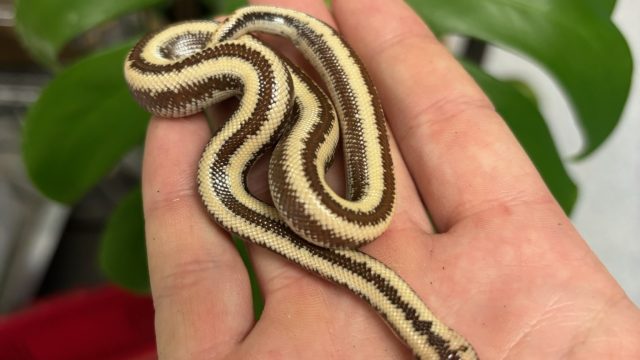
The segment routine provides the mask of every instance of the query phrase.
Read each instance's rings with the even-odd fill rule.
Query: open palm
[[[398,208],[389,231],[363,250],[384,262],[401,275],[444,322],[465,336],[483,358],[640,358],[640,313],[584,242],[546,188],[537,171],[483,93],[417,17],[401,0],[335,0],[331,16],[322,0],[253,2],[289,7],[305,12],[336,26],[364,60],[379,91],[390,127],[397,182]],[[411,354],[369,306],[346,290],[311,275],[262,248],[250,247],[266,303],[261,319],[254,322],[248,276],[227,234],[212,222],[201,203],[195,183],[198,158],[210,135],[203,115],[185,119],[154,118],[149,127],[145,150],[143,185],[148,250],[159,355],[168,359],[209,359],[228,358],[251,359],[390,359],[411,358]]]

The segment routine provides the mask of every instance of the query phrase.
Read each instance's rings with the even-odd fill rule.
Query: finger
[[[418,190],[413,180],[410,172],[402,156],[395,139],[391,137],[390,144],[396,181],[396,207],[389,230],[385,233],[384,242],[377,240],[372,245],[376,246],[385,243],[387,248],[398,247],[398,238],[394,238],[393,234],[398,232],[415,231],[418,233],[433,233],[434,231],[426,209],[420,198]],[[402,240],[405,246],[408,240]],[[408,251],[412,251],[411,247],[407,247]]]
[[[143,170],[143,195],[150,278],[156,314],[156,327],[158,350],[162,358],[218,358],[228,353],[246,334],[253,322],[250,290],[246,271],[238,254],[226,233],[213,223],[202,204],[196,189],[196,168],[203,149],[210,136],[210,132],[203,115],[180,119],[153,118],[149,125],[145,147]]]
[[[443,231],[467,216],[490,208],[524,202],[554,202],[536,170],[502,119],[494,112],[489,100],[463,69],[427,28],[421,20],[402,0],[344,0],[333,2],[334,15],[344,35],[362,57],[377,86],[393,132],[422,196],[438,228]]]

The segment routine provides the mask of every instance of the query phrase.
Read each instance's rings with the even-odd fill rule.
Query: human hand
[[[364,61],[378,89],[390,124],[397,185],[397,209],[391,226],[382,237],[362,249],[397,271],[417,292],[442,321],[461,333],[473,344],[481,358],[521,358],[598,357],[640,358],[640,313],[592,253],[548,191],[533,165],[480,89],[407,6],[397,0],[334,0],[333,16],[325,9],[323,0],[272,0],[259,3],[289,7],[311,14],[339,28]],[[371,308],[349,292],[312,275],[259,247],[249,247],[266,302],[260,321],[254,322],[248,278],[241,260],[227,234],[211,221],[196,190],[197,162],[210,135],[203,115],[181,120],[154,118],[149,127],[144,160],[143,189],[150,274],[155,307],[158,348],[160,358],[313,358],[354,358],[371,359],[410,358],[410,353]]]

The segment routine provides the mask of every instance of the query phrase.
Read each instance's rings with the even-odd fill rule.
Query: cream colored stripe
[[[224,172],[229,176],[231,191],[240,203],[256,212],[264,214],[273,219],[279,219],[279,216],[274,208],[263,203],[255,198],[245,190],[243,174],[245,165],[252,159],[260,148],[268,141],[284,119],[288,109],[286,100],[272,105],[266,116],[268,120],[260,128],[259,132],[250,139],[246,139],[229,161],[227,168]],[[215,160],[215,155],[228,140],[249,118],[253,112],[260,87],[259,80],[254,70],[249,75],[245,73],[244,85],[245,91],[237,111],[217,136],[213,138],[203,154],[199,172],[200,188],[202,196],[206,198],[205,202],[211,202],[216,197],[209,173],[209,167]],[[287,75],[281,62],[277,61],[273,53],[264,50],[263,54],[272,64],[272,69],[275,80],[274,91],[287,94],[290,90],[286,81]],[[211,212],[215,214],[217,209],[207,206]],[[287,100],[286,96],[281,99]]]
[[[376,208],[382,199],[385,185],[383,177],[382,156],[378,138],[379,134],[375,121],[375,110],[372,105],[371,93],[363,77],[361,68],[355,63],[348,50],[329,28],[312,18],[288,10],[256,7],[251,12],[267,11],[280,13],[305,23],[327,42],[345,68],[349,84],[354,86],[358,109],[360,113],[365,144],[364,149],[369,173],[377,176],[370,177],[367,192],[359,201],[349,201],[336,194],[325,181],[324,176],[320,177],[324,191],[343,208],[353,211],[366,213]],[[306,204],[305,213],[326,229],[332,231],[336,237],[349,240],[354,243],[360,243],[377,238],[387,227],[392,217],[388,216],[377,223],[367,226],[359,225],[332,212],[310,189],[311,184],[305,177],[300,156],[306,139],[313,123],[309,122],[300,122],[292,131],[291,138],[301,140],[288,142],[285,159],[290,171],[286,173],[287,183],[301,203]],[[322,68],[320,63],[313,60],[318,57],[312,53],[310,45],[302,43],[295,29],[265,21],[252,23],[250,28],[264,30],[291,38],[320,71],[333,94],[334,99],[338,96],[332,88],[332,82],[326,69]],[[295,85],[297,95],[303,103],[312,108],[317,107],[317,101],[298,80]],[[224,34],[226,29],[233,26],[234,19],[243,17],[243,10],[239,10],[222,28],[218,35]],[[331,146],[319,148],[320,158],[326,158]],[[307,109],[311,113],[300,116],[303,120],[313,115],[313,110]],[[317,166],[322,168],[320,174],[324,174],[323,163],[318,162]],[[299,232],[303,232],[307,229],[295,229]],[[287,221],[291,227],[294,223]]]
[[[216,57],[181,70],[155,74],[142,73],[133,68],[127,72],[127,80],[132,88],[136,90],[148,92],[153,94],[161,91],[178,92],[180,87],[192,84],[196,84],[209,78],[214,74],[234,74],[240,77],[245,72],[255,72],[250,62],[234,57]],[[245,64],[243,65],[236,65],[237,61]]]
[[[299,122],[291,129],[291,134],[287,137],[283,160],[289,165],[285,169],[285,178],[289,187],[295,193],[295,197],[303,204],[312,204],[316,206],[305,206],[304,210],[305,214],[316,221],[326,230],[331,230],[337,238],[347,239],[355,245],[378,237],[388,226],[391,217],[383,219],[377,223],[369,226],[362,226],[335,214],[324,204],[314,191],[310,191],[311,183],[304,172],[303,159],[302,155],[310,132],[318,120],[318,109],[320,105],[314,94],[301,79],[293,75],[295,92],[301,104]],[[318,159],[316,166],[321,182],[323,191],[334,194],[334,198],[340,198],[326,182],[324,174],[324,165],[331,156],[338,136],[338,127],[334,126],[325,143],[317,149]],[[309,229],[301,229],[295,228],[295,224],[284,216],[286,223],[306,238],[312,238]],[[357,208],[362,211],[370,210],[365,208]]]
[[[365,145],[365,151],[370,174],[383,174],[381,149],[378,142],[378,130],[374,121],[375,117],[375,110],[371,103],[370,92],[363,77],[362,70],[355,62],[341,40],[326,25],[311,17],[291,10],[269,7],[256,6],[238,10],[227,23],[223,24],[220,30],[216,33],[216,38],[226,33],[225,29],[232,27],[235,19],[240,18],[245,14],[258,12],[276,13],[299,20],[325,40],[327,44],[335,54],[344,70],[348,83],[353,87],[359,114],[362,120],[363,138]],[[272,33],[290,38],[318,71],[328,87],[340,117],[344,119],[344,114],[337,99],[337,94],[333,88],[327,69],[323,68],[318,61],[309,44],[304,44],[295,29],[283,26],[287,24],[275,24],[267,20],[261,21],[256,19],[251,25],[251,31],[259,30]],[[376,207],[380,202],[385,190],[382,176],[369,177],[369,186],[364,197],[358,202],[347,201],[333,192],[329,193],[342,207],[356,211],[367,211]],[[237,36],[244,34],[242,30]]]

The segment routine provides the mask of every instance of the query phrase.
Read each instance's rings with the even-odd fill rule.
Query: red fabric
[[[104,287],[99,289],[78,291],[62,296],[39,302],[30,308],[7,317],[0,318],[0,359],[23,360],[73,360],[77,359],[116,360],[124,359],[145,360],[156,358],[153,322],[154,311],[150,298],[146,296],[137,296],[113,287]]]

